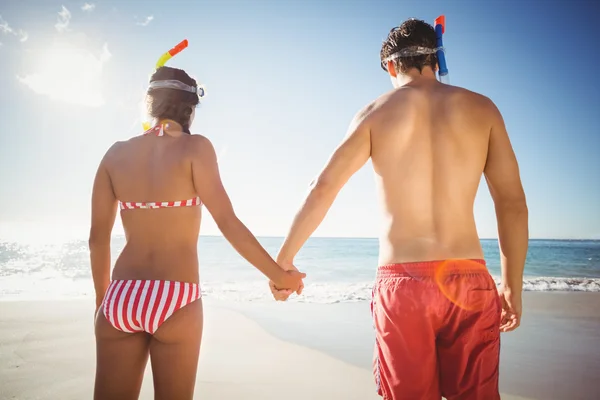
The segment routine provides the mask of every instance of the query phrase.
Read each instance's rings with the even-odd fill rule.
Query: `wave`
[[[373,286],[373,282],[352,283],[307,283],[302,296],[293,296],[289,299],[297,302],[316,303],[326,304],[365,301],[370,301]],[[203,284],[203,295],[209,298],[216,298],[231,301],[255,301],[270,300],[271,296],[268,291],[265,283],[225,283],[209,282]],[[600,292],[600,278],[549,277],[534,277],[524,279],[523,291],[548,292]],[[500,279],[495,277],[496,284],[500,285]]]
[[[528,278],[524,279],[524,291],[566,291],[589,292],[600,292],[600,278],[584,278],[562,277],[537,277],[535,278]],[[500,280],[496,279],[498,285]]]
[[[24,274],[20,276],[0,277],[0,300],[26,300],[56,298],[93,298],[93,287],[91,279],[73,279],[47,276],[34,278],[30,275]],[[373,282],[307,282],[302,296],[291,296],[289,300],[294,302],[328,304],[367,301],[371,300]],[[204,297],[236,302],[252,302],[273,301],[265,281],[255,281],[233,282],[214,281],[202,283],[202,292]],[[529,277],[524,280],[524,291],[547,292],[600,292],[600,278],[552,277]],[[496,285],[500,283],[499,278],[495,277]]]

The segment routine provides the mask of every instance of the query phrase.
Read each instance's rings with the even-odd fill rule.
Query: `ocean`
[[[94,297],[86,239],[61,243],[45,244],[29,244],[14,242],[0,241],[0,300],[28,300]],[[291,296],[290,301],[312,303],[339,303],[369,300],[377,263],[378,239],[328,238],[311,238],[296,259],[296,266],[307,275],[303,296]],[[525,270],[524,291],[575,291],[600,292],[600,241],[584,240],[531,240]],[[216,299],[236,302],[259,301],[271,301],[265,278],[255,269],[237,254],[223,237],[201,236],[199,242],[200,272],[203,296]],[[500,268],[498,244],[497,240],[482,240],[485,257],[492,275],[499,284]],[[265,248],[274,256],[284,238],[266,238],[258,238]],[[125,243],[124,236],[114,236],[112,243],[113,263]]]

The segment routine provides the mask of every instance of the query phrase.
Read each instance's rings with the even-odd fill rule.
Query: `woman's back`
[[[112,146],[101,162],[96,175],[92,196],[92,217],[89,242],[92,274],[96,296],[96,329],[97,367],[94,399],[138,398],[147,359],[151,358],[156,398],[193,399],[202,329],[202,307],[197,258],[197,243],[201,219],[200,198],[223,233],[241,255],[272,281],[274,287],[300,292],[304,274],[294,271],[285,271],[276,263],[237,217],[221,181],[214,147],[206,137],[191,134],[190,129],[202,91],[194,80],[181,70],[161,66],[151,77],[146,100],[149,115],[154,119],[155,126],[139,136]],[[111,275],[110,239],[118,208],[120,210],[127,241]]]
[[[191,166],[192,162],[189,152],[192,136],[178,131],[171,131],[167,127],[163,136],[155,136],[152,132],[115,145],[107,154],[106,165],[115,196],[121,202],[120,210],[127,241],[125,248],[116,262],[113,274],[114,279],[148,279],[198,281],[197,244],[201,219],[201,207],[194,185]]]

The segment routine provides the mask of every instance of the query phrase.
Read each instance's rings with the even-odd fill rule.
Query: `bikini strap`
[[[155,126],[144,132],[144,136],[145,135],[164,136],[164,129],[163,124],[159,124]]]

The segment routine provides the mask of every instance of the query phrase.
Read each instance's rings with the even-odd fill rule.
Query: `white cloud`
[[[104,66],[112,57],[105,43],[99,56],[81,46],[77,47],[62,43],[56,43],[42,53],[38,54],[40,62],[36,63],[38,71],[22,77],[17,75],[18,80],[36,93],[46,96],[57,101],[91,107],[97,107],[104,104],[104,99],[102,93],[102,74]]]
[[[69,10],[64,6],[62,6],[62,8],[60,12],[58,12],[58,21],[55,25],[55,29],[56,28],[58,32],[64,32],[69,30],[69,28],[68,28],[71,18],[71,14]]]
[[[154,16],[152,15],[148,16],[147,16],[144,21],[140,22],[135,23],[140,26],[147,26],[154,18]]]
[[[81,7],[82,11],[88,12],[92,12],[95,9],[96,5],[92,3],[86,3]]]
[[[10,34],[14,36],[18,36],[20,41],[21,42],[25,42],[28,38],[28,33],[20,29],[16,30],[9,26],[9,25],[0,15],[0,32],[4,33],[5,34]]]
[[[9,34],[13,34],[14,32],[13,30],[4,19],[0,15],[0,31],[2,31],[2,33]]]

